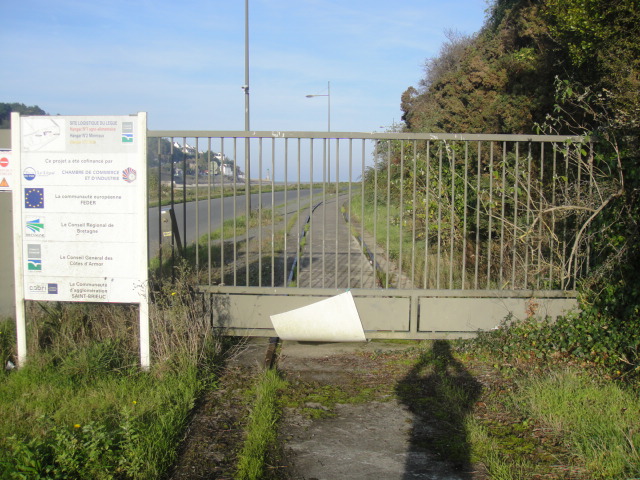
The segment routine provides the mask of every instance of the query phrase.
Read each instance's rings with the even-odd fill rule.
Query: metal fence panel
[[[174,275],[182,256],[195,265],[202,289],[220,294],[247,295],[245,289],[275,288],[293,293],[309,288],[319,296],[333,289],[365,289],[371,298],[391,298],[399,291],[440,291],[529,292],[563,291],[574,297],[576,283],[589,267],[588,242],[578,234],[597,189],[591,146],[578,137],[519,135],[485,135],[327,132],[256,132],[150,131],[149,161],[153,182],[150,201],[158,224],[150,227],[150,249],[156,259],[157,278]],[[398,330],[418,332],[417,319],[434,304],[418,301],[419,295],[409,294]],[[168,237],[161,225],[162,210],[172,209],[178,229]]]

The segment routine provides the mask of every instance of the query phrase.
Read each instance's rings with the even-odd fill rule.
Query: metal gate
[[[585,232],[597,177],[591,149],[580,137],[516,135],[290,132],[149,131],[150,199],[150,250],[156,270],[166,275],[177,266],[177,251],[197,268],[200,291],[210,297],[214,324],[236,335],[274,336],[270,316],[351,290],[368,338],[459,338],[498,326],[505,319],[536,315],[554,317],[576,307],[575,284],[589,268],[590,254]]]

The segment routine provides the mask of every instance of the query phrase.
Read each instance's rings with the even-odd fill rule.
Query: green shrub
[[[586,312],[582,312],[559,317],[555,322],[548,319],[530,318],[515,323],[509,316],[499,328],[489,332],[480,333],[475,343],[495,353],[506,362],[518,359],[534,359],[548,361],[569,361],[601,368],[614,377],[635,377],[640,371],[637,365],[639,360],[638,351],[640,340],[640,331],[637,325],[634,330],[629,324],[622,324],[602,315],[593,315]]]

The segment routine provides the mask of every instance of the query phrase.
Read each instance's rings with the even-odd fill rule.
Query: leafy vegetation
[[[224,343],[215,336],[204,312],[198,311],[202,304],[194,299],[188,285],[180,284],[190,277],[185,275],[158,291],[150,310],[153,368],[148,372],[140,371],[138,366],[137,310],[125,305],[36,303],[28,303],[29,360],[24,367],[0,376],[0,404],[3,414],[0,424],[0,479],[119,478],[154,479],[165,475],[176,459],[183,432],[195,402],[205,387],[214,385]],[[15,344],[4,339],[10,325],[3,323],[0,335],[3,358],[15,355]]]
[[[426,61],[424,77],[417,87],[409,87],[402,96],[403,121],[408,132],[528,133],[532,132],[580,135],[595,146],[592,155],[585,146],[578,146],[570,158],[576,172],[589,172],[589,183],[598,194],[586,196],[565,191],[560,204],[542,208],[532,220],[539,227],[545,220],[545,212],[553,211],[553,226],[560,219],[577,230],[576,237],[563,239],[557,230],[545,243],[552,246],[556,240],[568,242],[573,263],[579,258],[576,246],[580,245],[589,255],[587,276],[579,284],[581,313],[555,325],[545,324],[536,327],[538,342],[563,354],[576,355],[628,375],[640,373],[640,355],[638,350],[640,322],[640,251],[636,246],[640,231],[640,122],[640,41],[640,10],[636,0],[605,2],[594,0],[496,0],[491,3],[484,27],[473,37],[450,33],[438,56]],[[418,210],[417,218],[433,216],[438,207],[446,213],[441,222],[455,222],[461,208],[435,205]],[[399,167],[397,148],[392,146],[383,153],[380,172]],[[543,178],[542,186],[533,203],[553,195],[548,186],[554,181],[568,181],[567,177]],[[439,192],[433,186],[417,184],[424,198],[437,199]],[[515,183],[534,189],[533,176]],[[411,180],[408,170],[395,176],[408,184]],[[507,177],[517,178],[518,169],[511,166],[506,169]],[[478,180],[477,195],[492,188]],[[506,206],[517,212],[518,205]],[[466,202],[473,208],[473,198]],[[461,230],[459,221],[454,231]],[[555,216],[562,209],[563,217]],[[432,160],[431,169],[438,167]]]
[[[30,106],[20,103],[4,103],[0,102],[0,129],[10,129],[10,122],[11,112],[17,112],[23,115],[46,115],[46,112],[37,106]]]

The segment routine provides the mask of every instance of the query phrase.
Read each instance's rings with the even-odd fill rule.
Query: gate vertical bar
[[[515,174],[514,187],[514,201],[513,242],[512,271],[511,288],[515,290],[516,286],[517,248],[518,228],[518,192],[519,184],[518,180],[519,172],[519,142],[515,142],[515,165],[514,170]]]
[[[234,264],[233,273],[233,285],[237,286],[237,269],[236,267],[238,259],[238,249],[237,226],[237,219],[238,215],[237,206],[238,194],[237,196],[238,170],[237,160],[238,156],[237,139],[235,136],[233,139],[233,213],[233,266]]]
[[[182,243],[183,245],[183,249],[185,249],[188,243],[187,235],[186,222],[186,175],[187,171],[186,164],[186,138],[183,137],[182,155],[183,165],[183,186],[182,184],[183,192],[183,203],[182,207],[183,211],[183,239]]]
[[[425,253],[424,276],[424,283],[423,288],[426,289],[429,287],[429,262],[430,258],[429,251],[429,227],[430,205],[430,190],[431,186],[430,173],[430,163],[431,165],[430,150],[431,144],[429,140],[427,140],[426,151],[426,181],[425,210]]]
[[[576,193],[578,204],[580,204],[582,193],[582,173],[583,163],[581,149],[581,145],[575,145],[577,162],[577,189]],[[574,289],[576,288],[576,280],[578,272],[578,261],[580,254],[579,243],[574,243],[575,247],[576,248],[572,247],[573,263],[573,276],[572,274],[571,284]],[[577,240],[577,235],[575,241]]]
[[[567,221],[566,219],[561,223],[563,224],[562,247],[562,266],[561,289],[568,289],[570,278],[570,266],[567,265],[567,260],[566,256],[567,252]],[[569,195],[569,147],[565,146],[564,154],[565,172],[563,186],[563,199],[565,202]]]
[[[386,230],[386,255],[387,259],[386,264],[386,271],[385,288],[389,288],[390,280],[390,265],[391,261],[390,248],[390,237],[391,195],[391,165],[392,161],[391,156],[391,141],[387,140],[387,195],[386,199],[387,203]]]
[[[554,249],[556,230],[555,212],[551,211],[551,234],[549,237],[550,246],[549,247],[550,254],[549,255],[549,287],[551,288],[553,284],[553,262],[555,254]],[[556,207],[556,189],[557,167],[557,147],[554,142],[552,145],[552,189],[551,193],[552,203],[552,207]]]
[[[208,285],[211,287],[212,283],[211,248],[211,201],[212,200],[211,195],[212,170],[211,166],[211,137],[209,137],[207,144],[207,223],[208,227],[207,240],[207,258],[208,280]]]
[[[416,230],[417,212],[418,199],[417,198],[417,148],[416,141],[412,140],[413,152],[412,156],[413,162],[413,174],[412,197],[412,243],[411,266],[411,287],[414,288],[416,283],[415,275],[416,269],[416,238],[417,234]]]
[[[271,161],[271,208],[272,212],[271,223],[271,287],[275,287],[275,243],[276,237],[275,233],[276,227],[275,216],[276,212],[275,197],[275,138],[272,138]]]
[[[479,289],[479,277],[480,255],[480,211],[481,207],[480,203],[481,191],[481,142],[477,141],[477,160],[476,183],[476,230],[475,253],[474,289]]]
[[[310,174],[309,183],[309,196],[310,200],[309,207],[309,219],[308,242],[307,242],[309,253],[309,286],[311,287],[313,276],[313,204],[313,162],[314,152],[313,139],[311,139],[310,144],[310,159],[309,170]]]
[[[529,255],[531,247],[529,227],[530,223],[531,207],[531,154],[532,156],[531,147],[531,142],[528,142],[527,147],[528,148],[527,155],[527,168],[526,187],[527,195],[525,215],[525,222],[526,234],[523,239],[525,250],[525,261],[523,284],[523,288],[527,289],[529,280]]]
[[[245,159],[245,232],[245,286],[249,286],[250,282],[250,255],[249,228],[251,201],[251,180],[249,175],[250,169],[250,160],[249,156],[250,146],[250,140],[249,133],[245,132],[245,149],[244,153]]]
[[[588,189],[589,200],[591,201],[593,197],[594,181],[594,161],[593,142],[589,141],[588,150],[589,159],[588,163],[589,181],[589,191]],[[587,242],[585,249],[586,261],[585,269],[585,273],[590,270],[591,258],[591,242]]]
[[[171,163],[171,168],[170,191],[170,209],[174,209],[175,185],[174,179],[175,177],[175,164],[173,160],[174,148],[174,139],[172,136],[171,139],[170,155]],[[175,279],[175,235],[171,234],[171,273],[172,283]]]
[[[449,277],[449,289],[453,289],[454,273],[454,249],[455,243],[454,239],[455,235],[455,221],[454,223],[455,214],[455,148],[451,148],[450,161],[451,187],[451,193],[450,224],[449,240],[450,242]]]
[[[199,242],[200,238],[199,231],[199,188],[198,190],[199,182],[199,165],[198,161],[199,157],[199,139],[197,136],[195,139],[195,227],[196,231],[195,240],[195,253],[196,275],[198,275],[199,269]]]
[[[323,140],[323,159],[322,194],[322,227],[323,232],[326,231],[326,211],[327,209],[326,204],[327,182],[331,180],[327,178],[327,168],[331,168],[328,164],[329,149],[330,147],[328,138]],[[322,288],[325,288],[326,268],[326,238],[323,234],[322,243]]]
[[[493,199],[494,153],[494,144],[491,140],[489,143],[489,196],[487,214],[488,212],[488,228],[487,251],[487,275],[486,288],[487,290],[491,289],[491,277],[492,255],[492,241],[493,227],[492,223],[493,219]]]
[[[335,163],[336,161],[335,173],[336,177],[336,202],[335,227],[336,231],[335,242],[335,268],[334,287],[338,289],[338,285],[339,243],[339,237],[338,233],[339,229],[340,205],[339,197],[340,193],[339,184],[339,172],[340,164],[339,145],[340,139],[336,138],[335,140],[336,148]]]
[[[284,183],[284,224],[285,228],[284,230],[283,263],[283,286],[288,288],[288,270],[289,266],[288,259],[288,220],[287,216],[288,212],[288,142],[289,138],[285,138],[284,141]]]
[[[349,145],[348,174],[348,190],[347,217],[351,223],[352,187],[352,179],[353,157],[353,139],[349,139]],[[350,241],[351,237],[350,232],[350,223],[347,223],[347,228],[349,232],[349,236],[347,238],[347,257],[348,273],[347,288],[352,288],[351,267],[351,254]]]
[[[462,254],[462,262],[461,289],[465,291],[465,285],[467,274],[467,267],[466,263],[467,255],[468,218],[468,191],[469,181],[468,177],[469,167],[469,141],[465,141],[464,166],[464,176],[463,221],[463,230],[462,235],[463,239]]]
[[[161,219],[162,211],[162,164],[161,141],[161,137],[158,137],[157,147],[158,155],[158,227],[159,249],[159,264],[158,273],[160,281],[162,280],[163,260],[163,251],[162,217]]]
[[[544,194],[543,190],[545,169],[544,168],[544,163],[545,143],[540,143],[540,173],[538,178],[537,187],[539,197],[538,208],[538,219],[539,217],[538,232],[537,251],[538,257],[536,283],[536,289],[540,291],[541,285],[541,280],[543,275],[542,250],[543,219],[542,214],[544,208],[543,203]]]
[[[399,203],[399,216],[398,220],[399,230],[398,262],[398,272],[397,288],[401,287],[403,268],[403,234],[404,212],[404,157],[405,159],[404,141],[400,139],[400,173],[399,194],[400,198]]]
[[[301,253],[300,249],[301,233],[301,212],[300,190],[301,182],[301,139],[298,137],[297,148],[297,208],[298,214],[297,221],[296,244],[296,265],[296,286],[300,288],[300,261],[299,261]]]
[[[220,172],[220,176],[221,180],[220,185],[220,222],[221,226],[220,231],[220,283],[225,283],[225,274],[224,247],[225,243],[224,232],[224,193],[225,188],[224,177],[224,162],[225,158],[224,139],[221,139],[220,151],[221,155]]]
[[[439,155],[438,184],[438,209],[437,232],[437,243],[436,266],[436,289],[440,289],[440,280],[442,257],[441,253],[442,231],[442,209],[443,187],[443,141],[439,141]]]
[[[262,192],[263,166],[263,138],[259,136],[258,141],[258,239],[257,243],[258,257],[258,286],[262,287],[263,266],[262,257],[263,250],[262,227],[262,216],[264,207],[263,203]]]
[[[365,217],[364,213],[365,195],[365,141],[366,140],[362,139],[361,146],[361,211],[361,216],[360,227],[361,227],[360,236],[363,247],[364,245],[364,229]],[[364,284],[364,274],[365,266],[364,262],[361,262],[361,272],[360,285],[363,286]],[[375,274],[375,264],[374,266],[374,276]],[[371,246],[375,248],[375,245]]]
[[[374,201],[373,210],[374,208],[373,236],[374,238],[372,247],[373,249],[373,263],[374,271],[377,271],[377,249],[378,239],[377,235],[378,215],[378,185],[379,153],[379,148],[380,140],[376,140],[374,148],[374,189],[373,193]],[[364,221],[364,215],[363,217],[363,223]]]
[[[505,244],[504,240],[505,236],[505,213],[506,193],[507,189],[506,178],[507,150],[507,142],[503,140],[502,149],[502,184],[501,188],[502,192],[501,197],[501,218],[500,239],[499,284],[499,289],[504,289],[504,252]]]

